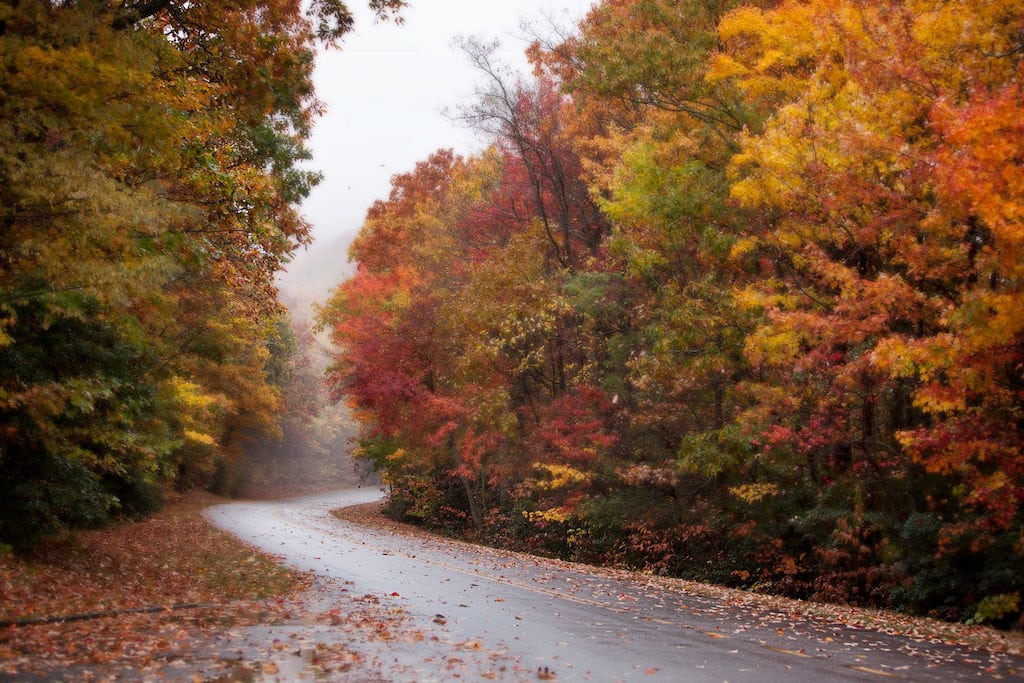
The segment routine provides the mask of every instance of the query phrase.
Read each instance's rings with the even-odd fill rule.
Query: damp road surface
[[[801,616],[773,601],[747,600],[735,593],[693,590],[639,574],[597,569],[484,548],[436,537],[402,534],[343,521],[330,514],[333,509],[374,501],[383,495],[375,488],[364,488],[283,501],[234,503],[211,508],[206,514],[213,523],[243,540],[281,558],[285,564],[342,582],[353,595],[382,596],[381,609],[403,614],[407,622],[433,636],[402,644],[403,675],[418,680],[464,680],[651,681],[791,683],[898,680],[919,681],[1024,680],[1024,660],[1012,656],[891,635],[838,623],[823,617]],[[468,649],[490,654],[490,666],[471,670],[452,669],[452,661],[464,661]],[[457,657],[437,656],[437,648],[456,643]],[[386,657],[389,643],[377,641],[378,657]]]

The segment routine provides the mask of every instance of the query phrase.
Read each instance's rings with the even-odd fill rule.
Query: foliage
[[[462,117],[490,136],[492,148],[467,160],[440,154],[395,180],[391,198],[373,209],[352,253],[361,270],[320,313],[346,352],[331,376],[338,393],[350,392],[394,499],[424,523],[536,550],[852,604],[892,606],[951,619],[1020,623],[1024,474],[1021,274],[1022,27],[1020,3],[824,0],[747,3],[604,0],[562,41],[531,47],[535,79],[510,81],[485,44],[465,45],[486,83]]]
[[[719,32],[731,47],[715,59],[715,73],[736,83],[750,99],[772,105],[776,111],[760,132],[745,134],[732,164],[732,196],[741,204],[771,212],[772,229],[751,233],[745,259],[757,252],[774,261],[776,277],[751,284],[745,292],[765,317],[745,344],[748,357],[765,371],[767,382],[793,386],[799,399],[776,411],[770,430],[776,440],[808,457],[816,477],[855,479],[854,509],[905,516],[930,509],[951,515],[930,552],[944,555],[943,540],[976,533],[975,550],[996,543],[1019,525],[1021,432],[1019,428],[1020,330],[1006,315],[1019,295],[1015,277],[1001,277],[1017,268],[1015,228],[1001,210],[1017,202],[1004,156],[976,147],[986,127],[1005,144],[1013,145],[1020,109],[1015,82],[1020,70],[1019,31],[1024,15],[1007,3],[950,3],[938,8],[917,2],[784,4],[774,11],[739,10],[722,21]],[[936,488],[904,486],[907,477],[921,477],[922,471],[943,475]],[[1009,184],[986,181],[988,172],[1007,179]],[[886,496],[885,483],[897,482],[890,490],[911,495]],[[1008,591],[985,587],[997,596]]]
[[[351,24],[342,2],[313,2],[310,17],[291,0],[196,3],[171,1],[135,4],[31,0],[0,3],[0,298],[0,538],[23,545],[68,526],[100,524],[117,513],[136,514],[151,510],[168,487],[208,483],[221,462],[236,450],[242,433],[277,434],[281,395],[272,378],[273,323],[280,311],[272,278],[295,247],[308,239],[308,227],[294,208],[319,178],[299,165],[309,156],[303,144],[320,107],[312,90],[312,59],[317,37],[333,41]],[[389,14],[403,3],[374,0],[374,9]]]

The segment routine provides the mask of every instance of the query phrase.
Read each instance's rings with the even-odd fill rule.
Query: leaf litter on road
[[[467,563],[487,575],[503,577],[516,569],[525,570],[530,582],[539,588],[576,600],[600,603],[608,609],[625,613],[638,598],[676,620],[680,613],[716,619],[762,642],[764,646],[784,647],[783,642],[806,637],[825,644],[840,644],[866,652],[899,651],[916,659],[935,663],[956,662],[975,665],[981,674],[1016,668],[1004,659],[1024,657],[1024,633],[1001,631],[990,627],[947,622],[886,611],[796,600],[618,568],[582,565],[469,543],[437,535],[384,517],[380,501],[333,511],[338,518],[388,534],[412,536],[429,548],[441,551],[454,546],[464,547],[473,558]],[[873,638],[873,634],[904,637],[898,646]],[[659,624],[664,620],[651,616],[649,620]]]
[[[73,681],[82,680],[285,681],[303,677],[331,679],[357,672],[360,681],[419,680],[424,661],[460,651],[460,662],[447,664],[449,674],[492,680],[515,665],[501,652],[487,651],[482,644],[452,643],[442,618],[434,621],[431,634],[416,625],[402,606],[399,590],[379,595],[352,592],[350,583],[283,569],[274,559],[213,528],[201,515],[201,509],[221,501],[211,495],[192,492],[145,521],[74,534],[25,558],[0,557],[0,646],[0,680]]]

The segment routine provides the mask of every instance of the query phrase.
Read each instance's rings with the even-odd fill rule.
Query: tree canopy
[[[168,485],[206,482],[230,453],[236,436],[249,430],[275,434],[282,395],[271,373],[274,332],[281,313],[272,278],[296,247],[309,241],[309,227],[295,207],[320,177],[300,164],[310,157],[304,143],[320,108],[311,81],[316,43],[335,42],[352,23],[344,3],[326,0],[304,7],[292,0],[243,0],[239,2],[138,2],[5,0],[0,6],[0,317],[0,542],[21,544],[68,525],[101,523],[113,514],[150,510]],[[370,5],[385,16],[397,10],[402,2],[375,0]]]
[[[949,618],[1010,624],[1021,618],[1024,512],[1021,201],[1023,11],[1019,3],[833,0],[742,2],[603,0],[566,37],[530,48],[534,77],[511,79],[492,63],[486,44],[466,44],[485,84],[462,116],[490,136],[490,149],[466,159],[442,151],[395,180],[391,197],[373,208],[351,253],[360,270],[323,306],[321,320],[345,351],[329,377],[365,419],[361,451],[391,483],[395,514],[486,540],[579,559],[626,564],[791,595],[900,608]]]

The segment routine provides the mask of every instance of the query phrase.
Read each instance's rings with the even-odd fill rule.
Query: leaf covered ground
[[[270,557],[257,552],[212,527],[203,518],[200,510],[219,500],[207,493],[188,493],[148,520],[78,533],[40,547],[27,557],[0,556],[0,676],[33,676],[49,680],[67,667],[79,667],[75,676],[90,678],[90,667],[128,666],[139,673],[185,659],[215,632],[241,625],[273,622],[287,616],[291,599],[310,584],[311,577],[283,569]]]
[[[376,595],[354,591],[350,582],[283,569],[272,557],[259,552],[214,528],[201,514],[204,508],[223,501],[207,493],[188,493],[145,521],[77,533],[40,548],[29,557],[0,556],[0,681],[60,681],[165,680],[201,682],[254,681],[288,681],[300,678],[372,681],[421,680],[426,674],[482,681],[521,671],[504,653],[485,650],[479,643],[454,639],[440,619],[422,628],[404,609],[398,593]]]

